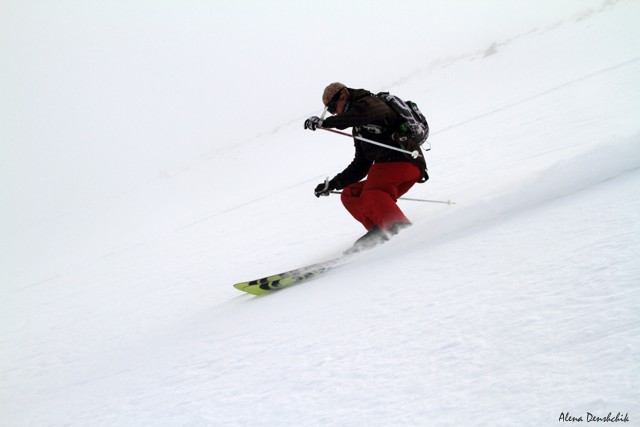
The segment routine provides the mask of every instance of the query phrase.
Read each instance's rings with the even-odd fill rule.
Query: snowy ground
[[[406,3],[412,23],[412,45],[383,67],[371,55],[356,55],[366,23],[385,21],[389,5],[374,1],[343,41],[335,21],[306,6],[256,10],[246,2],[225,6],[132,3],[127,7],[68,3],[66,8],[34,2],[9,2],[3,18],[1,47],[14,60],[2,67],[1,129],[0,188],[3,244],[0,248],[0,426],[554,426],[563,413],[586,420],[586,415],[629,414],[629,425],[640,425],[640,143],[640,1],[545,2],[505,7],[489,1],[445,6],[437,2]],[[407,196],[456,201],[456,206],[400,202],[415,225],[383,246],[312,282],[258,299],[238,292],[231,284],[335,256],[363,232],[334,198],[316,199],[311,193],[317,183],[343,169],[353,154],[348,138],[301,129],[304,117],[321,112],[319,100],[323,85],[335,80],[374,91],[387,89],[416,101],[431,121],[433,150],[427,154],[432,180],[413,189]],[[308,46],[322,46],[340,65],[329,65]],[[373,40],[393,46],[402,36],[376,33]],[[354,1],[345,12],[360,11]]]

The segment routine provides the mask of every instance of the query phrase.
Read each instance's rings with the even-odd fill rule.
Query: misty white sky
[[[413,1],[327,1],[323,2],[267,1],[212,2],[208,1],[61,1],[51,2],[14,0],[3,3],[0,19],[3,100],[0,104],[4,150],[21,153],[26,143],[38,151],[48,146],[71,147],[81,156],[104,155],[118,163],[132,154],[155,160],[186,158],[211,147],[242,140],[318,110],[320,94],[325,84],[338,79],[354,86],[382,88],[393,81],[404,67],[408,74],[443,57],[454,56],[488,47],[491,43],[557,22],[559,16],[569,16],[576,10],[600,5],[601,1]],[[372,30],[364,34],[360,28],[363,21],[369,22]],[[388,75],[388,81],[379,81],[381,73]]]

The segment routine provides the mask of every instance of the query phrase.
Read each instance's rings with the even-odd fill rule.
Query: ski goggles
[[[335,114],[337,108],[337,104],[340,98],[342,91],[343,90],[339,90],[331,99],[327,104],[328,111],[332,114]]]

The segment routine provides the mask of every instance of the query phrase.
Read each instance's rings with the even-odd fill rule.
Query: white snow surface
[[[588,425],[587,415],[628,414],[628,425],[640,426],[640,2],[636,1],[412,2],[235,2],[10,2],[3,3],[0,21],[0,114],[2,155],[0,159],[0,426],[556,426],[562,414],[583,419],[570,425]],[[238,292],[232,284],[334,257],[364,232],[334,197],[317,199],[311,193],[316,184],[342,170],[352,159],[352,141],[327,132],[302,130],[303,119],[321,112],[320,92],[332,80],[375,91],[387,90],[417,102],[431,123],[430,180],[413,188],[407,197],[454,201],[456,205],[398,202],[414,225],[391,241],[312,281],[260,298]]]

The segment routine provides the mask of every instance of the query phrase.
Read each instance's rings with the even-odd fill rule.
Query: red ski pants
[[[342,190],[341,202],[354,218],[363,224],[367,231],[376,226],[384,230],[388,229],[397,222],[411,223],[396,204],[397,199],[408,191],[420,178],[420,169],[409,162],[392,162],[390,163],[374,163],[368,172],[366,180],[349,185]]]

